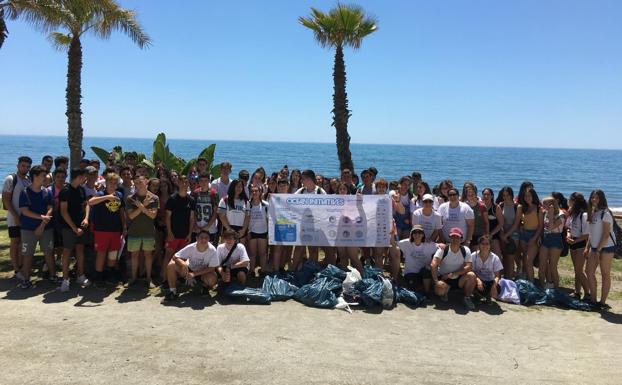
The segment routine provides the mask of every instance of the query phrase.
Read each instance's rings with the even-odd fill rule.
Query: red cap
[[[457,236],[461,238],[463,237],[463,233],[461,229],[457,227],[454,227],[453,229],[452,227],[449,233],[450,238],[451,237],[453,236]]]

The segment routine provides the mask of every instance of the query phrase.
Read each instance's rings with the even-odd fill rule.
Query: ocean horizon
[[[592,189],[599,188],[605,191],[610,206],[617,211],[622,211],[622,181],[609,165],[622,164],[622,150],[602,149],[511,147],[485,147],[461,146],[351,143],[351,150],[356,172],[374,165],[379,171],[379,176],[390,181],[418,170],[431,187],[445,179],[451,179],[459,189],[466,180],[475,182],[479,190],[489,186],[496,194],[502,186],[510,185],[516,192],[523,180],[531,180],[541,198],[557,190],[566,196],[575,191],[581,192],[587,197]],[[172,152],[186,159],[196,157],[202,149],[212,143],[216,143],[215,162],[230,161],[233,165],[233,176],[243,168],[251,172],[262,165],[268,173],[279,171],[285,164],[292,170],[309,168],[327,177],[339,176],[339,165],[334,142],[296,142],[186,139],[166,138]],[[17,157],[24,154],[32,157],[34,163],[38,163],[44,155],[68,155],[67,141],[65,136],[21,135],[0,135],[0,141],[5,149],[0,155],[0,172],[4,175],[14,172]],[[131,138],[85,137],[83,142],[87,158],[96,157],[89,147],[96,146],[109,150],[120,144],[125,151],[143,152],[149,157],[152,151],[153,138]]]

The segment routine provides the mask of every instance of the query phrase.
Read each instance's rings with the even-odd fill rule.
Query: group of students
[[[228,162],[220,163],[220,176],[214,180],[209,173],[207,159],[199,158],[186,176],[156,164],[155,177],[149,178],[147,168],[128,156],[121,164],[110,163],[100,171],[100,161],[84,159],[72,170],[67,181],[68,158],[45,156],[41,165],[32,166],[30,157],[18,158],[17,171],[5,178],[2,197],[7,214],[11,259],[20,287],[29,289],[33,255],[38,243],[43,254],[49,280],[60,284],[60,291],[69,291],[72,273],[78,285],[103,287],[118,283],[125,272],[128,287],[134,285],[144,276],[146,286],[153,288],[160,282],[166,294],[162,301],[177,299],[177,281],[185,279],[188,284],[202,284],[206,290],[234,280],[244,286],[248,277],[278,271],[299,269],[306,258],[318,262],[320,248],[268,245],[268,202],[271,194],[388,194],[392,199],[393,219],[390,248],[323,247],[324,263],[363,270],[363,264],[370,263],[385,270],[395,279],[402,279],[412,289],[433,293],[446,300],[450,289],[463,290],[465,307],[473,310],[475,298],[488,302],[497,295],[500,277],[534,279],[534,261],[538,267],[538,283],[544,288],[559,286],[558,261],[564,247],[568,245],[575,269],[575,294],[604,309],[611,283],[610,271],[616,240],[614,230],[615,222],[602,190],[594,190],[587,201],[581,193],[573,193],[567,202],[559,192],[540,201],[533,184],[524,181],[516,198],[511,187],[503,187],[496,200],[491,188],[482,189],[480,198],[475,183],[465,182],[461,192],[447,179],[432,188],[416,172],[391,183],[379,177],[374,167],[361,171],[361,181],[349,170],[343,169],[339,178],[327,178],[310,170],[289,170],[287,166],[269,176],[261,166],[251,174],[245,170],[240,171],[236,180],[231,177],[232,165]],[[602,278],[601,298],[597,301],[596,270],[600,266]],[[94,266],[85,266],[85,247],[94,251]],[[61,259],[62,278],[56,278],[56,257]],[[70,271],[72,257],[77,262]]]

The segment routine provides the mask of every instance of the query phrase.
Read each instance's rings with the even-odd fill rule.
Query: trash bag
[[[425,306],[426,297],[422,294],[412,291],[408,290],[395,284],[393,288],[396,294],[396,302],[405,304],[411,307],[416,307]]]
[[[516,283],[513,281],[508,279],[502,278],[499,282],[500,291],[497,299],[500,301],[508,303],[519,304],[521,303],[520,298],[519,292]]]
[[[341,283],[345,280],[347,273],[343,270],[336,266],[329,264],[329,265],[318,273],[317,272],[317,276],[323,276],[338,279]]]
[[[347,273],[345,278],[343,281],[342,285],[343,293],[347,295],[347,294],[351,294],[355,291],[353,288],[354,284],[362,279],[361,275],[358,270],[355,269],[350,267],[350,269]]]
[[[383,270],[381,269],[369,266],[365,266],[363,270],[363,274],[362,277],[363,279],[368,278],[375,278],[383,275]]]
[[[391,281],[385,278],[380,277],[383,285],[382,287],[381,302],[384,309],[388,309],[392,308],[395,302],[395,295]]]
[[[549,303],[546,293],[531,282],[526,280],[517,280],[516,284],[519,290],[520,302],[523,305],[544,305]]]
[[[271,276],[265,276],[262,286],[262,291],[270,296],[272,301],[285,301],[292,298],[296,292],[299,288],[292,284],[284,280],[277,277]]]
[[[237,284],[230,284],[225,287],[223,291],[226,296],[236,299],[240,299],[246,303],[263,304],[270,304],[271,300],[270,295],[264,292],[260,289],[250,288],[244,287]]]
[[[364,306],[369,308],[382,305],[382,301],[383,281],[379,279],[368,278],[364,278],[354,284],[354,289],[360,293],[359,295],[360,301]]]
[[[301,287],[311,282],[317,273],[321,271],[321,266],[317,263],[310,261],[306,261],[303,265],[301,269],[297,271],[282,273],[278,273],[276,276],[298,287]]]
[[[592,311],[590,304],[587,303],[576,298],[571,297],[567,294],[557,289],[547,289],[546,292],[547,298],[551,304],[566,308],[575,310],[588,311]]]
[[[308,306],[323,308],[334,308],[337,303],[337,295],[341,290],[341,282],[337,279],[325,277],[318,277],[311,283],[303,286],[297,290],[294,296],[294,299]]]

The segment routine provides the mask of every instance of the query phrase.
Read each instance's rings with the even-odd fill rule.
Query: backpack
[[[441,261],[445,259],[445,257],[448,255],[450,248],[448,244],[443,251],[443,255],[442,256]],[[460,247],[460,251],[463,257],[463,259],[466,259],[466,249],[465,247],[461,245]]]
[[[14,174],[11,174],[12,182],[12,187],[10,192],[11,194],[11,202],[13,201],[13,197],[16,187],[18,181],[18,177],[16,173],[12,173]],[[4,207],[5,210],[8,210],[6,209],[8,208]],[[29,178],[24,178],[27,179]]]
[[[617,222],[613,213],[609,210],[613,220],[613,225],[610,231],[610,237],[614,243],[614,257],[620,259],[622,258],[622,229]],[[604,209],[601,215],[601,222],[604,217]]]

